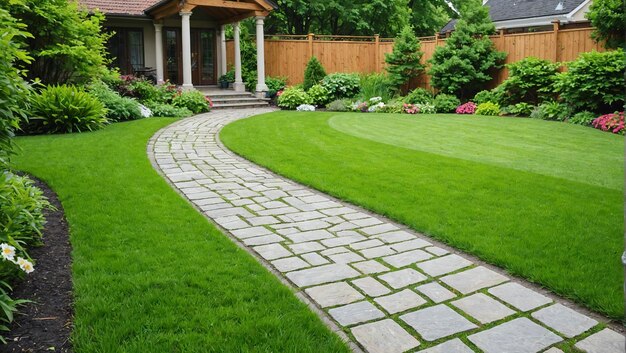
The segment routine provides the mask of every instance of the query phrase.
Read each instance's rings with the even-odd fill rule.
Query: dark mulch
[[[6,346],[0,346],[0,352],[56,352],[69,353],[73,351],[69,340],[72,326],[73,313],[72,302],[73,304],[71,273],[71,246],[69,242],[69,231],[62,207],[55,193],[44,183],[33,178],[36,184],[44,193],[56,210],[49,210],[45,212],[47,222],[44,229],[43,246],[31,249],[29,253],[32,258],[36,260],[34,272],[27,276],[25,280],[14,285],[13,298],[27,299],[33,301],[21,307],[10,331],[5,336],[8,342]]]

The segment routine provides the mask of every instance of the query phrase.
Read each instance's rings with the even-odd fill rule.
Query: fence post
[[[553,22],[552,20],[553,28],[553,39],[555,48],[554,57],[554,62],[558,62],[559,60],[559,53],[560,51],[558,38],[559,34],[560,26],[560,21],[558,20],[554,20]]]
[[[308,47],[309,57],[309,61],[313,56],[313,41],[314,35],[313,33],[309,33],[307,37],[308,41]]]
[[[435,49],[438,45],[440,37],[440,33],[438,32],[436,32],[435,35]]]
[[[375,48],[376,72],[381,72],[381,65],[382,67],[380,52],[380,36],[379,34],[375,34]]]

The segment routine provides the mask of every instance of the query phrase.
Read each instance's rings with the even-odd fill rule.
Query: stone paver
[[[389,318],[384,320],[378,321],[357,326],[351,330],[357,341],[371,353],[401,353],[419,346],[419,342],[398,324]]]
[[[162,129],[150,141],[148,152],[155,166],[177,191],[193,203],[207,218],[220,226],[237,241],[245,245],[263,263],[273,267],[277,276],[290,280],[296,291],[306,291],[317,307],[347,332],[349,326],[358,344],[368,352],[416,352],[419,336],[428,341],[447,339],[424,352],[466,353],[472,351],[458,338],[471,330],[469,338],[485,352],[534,352],[551,347],[562,339],[551,331],[573,336],[582,330],[600,330],[595,321],[575,312],[549,306],[554,300],[520,284],[510,282],[508,277],[476,264],[463,254],[455,254],[432,240],[355,206],[349,205],[278,176],[237,156],[221,145],[217,136],[221,128],[232,121],[265,112],[272,109],[242,109],[204,114],[179,121]],[[591,353],[623,353],[624,336],[606,328],[572,345]],[[520,315],[533,317],[534,322],[525,317],[510,320],[510,310],[497,301],[521,311]],[[493,327],[493,322],[504,315],[502,322]]]

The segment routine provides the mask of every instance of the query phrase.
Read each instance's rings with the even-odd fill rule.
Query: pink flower
[[[603,115],[597,118],[592,122],[592,126],[603,131],[609,131],[616,134],[624,134],[626,131],[624,128],[625,127],[624,118],[624,112],[615,112],[617,113],[607,114]]]
[[[456,108],[456,113],[459,114],[474,114],[476,109],[476,104],[472,102],[468,102],[466,103],[461,105]]]

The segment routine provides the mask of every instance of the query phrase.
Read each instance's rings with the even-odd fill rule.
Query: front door
[[[213,85],[217,83],[216,47],[215,30],[209,29],[191,29],[191,38],[192,83],[195,85]],[[166,28],[164,38],[164,60],[166,68],[164,73],[165,79],[175,84],[182,85],[183,83],[182,47],[181,28]]]

